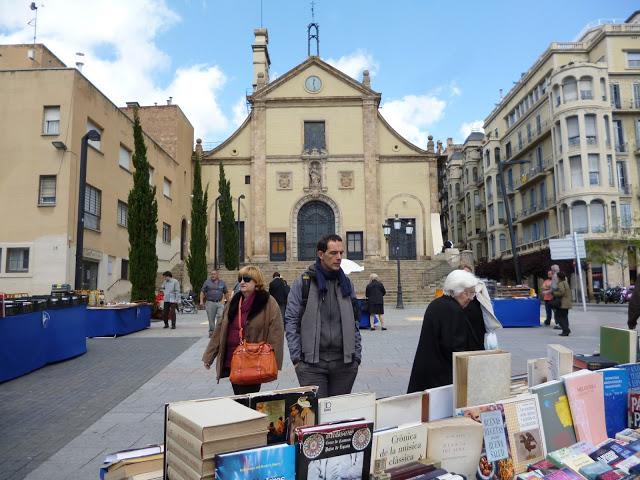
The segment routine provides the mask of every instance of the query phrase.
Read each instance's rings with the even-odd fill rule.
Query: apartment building
[[[484,138],[472,134],[463,145],[450,149],[446,170],[449,238],[460,248],[472,249],[477,262],[511,261],[512,251],[507,225],[507,206],[514,225],[517,252],[526,264],[528,255],[538,255],[548,249],[549,239],[562,237],[574,231],[585,235],[587,241],[603,240],[632,234],[639,225],[632,212],[639,212],[640,145],[640,10],[621,23],[600,23],[587,27],[576,42],[554,42],[547,48],[487,117],[484,124]],[[636,252],[630,252],[627,268],[622,271],[619,266],[591,264],[588,277],[590,287],[594,282],[625,283],[636,280]],[[474,183],[474,167],[483,182]],[[502,195],[501,178],[505,181],[506,199]],[[486,223],[477,222],[484,211]],[[478,145],[481,150],[481,158],[477,157]]]
[[[177,105],[140,107],[134,102],[120,109],[77,69],[68,67],[43,45],[0,45],[0,214],[3,224],[0,234],[0,292],[48,293],[53,283],[74,283],[81,137],[92,128],[101,134],[100,141],[89,141],[84,219],[83,280],[77,287],[104,289],[107,298],[125,298],[130,290],[128,279],[127,199],[133,183],[133,107],[139,110],[151,173],[150,181],[157,187],[158,215],[157,255],[159,271],[170,269],[180,263],[186,254],[187,233],[192,175],[193,127]]]

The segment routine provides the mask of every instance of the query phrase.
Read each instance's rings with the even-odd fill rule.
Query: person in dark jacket
[[[287,283],[281,276],[279,272],[273,272],[273,279],[269,285],[269,293],[274,297],[277,302],[279,306],[281,311],[282,317],[284,320],[284,314],[286,309],[287,299],[290,289]]]
[[[473,274],[463,270],[454,270],[447,277],[443,285],[444,295],[431,302],[427,307],[409,381],[408,393],[451,384],[453,380],[452,352],[457,352],[483,349],[482,344],[483,339],[477,339],[466,310],[475,296],[478,280]]]
[[[368,305],[370,321],[370,329],[375,331],[375,316],[378,315],[381,327],[381,330],[388,330],[384,325],[384,300],[383,298],[386,293],[385,287],[379,279],[378,275],[373,272],[370,276],[370,281],[366,288],[366,292],[365,295],[368,301]]]
[[[627,324],[629,329],[636,329],[637,323],[640,316],[640,277],[636,281],[634,290],[628,304],[628,320]]]

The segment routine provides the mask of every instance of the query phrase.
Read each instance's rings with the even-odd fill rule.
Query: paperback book
[[[426,458],[427,450],[427,423],[415,423],[374,432],[373,437],[372,450],[371,473],[382,471]]]
[[[603,377],[605,419],[607,434],[609,438],[614,438],[617,433],[628,427],[628,418],[626,410],[628,397],[629,385],[629,378],[626,370],[618,368],[606,368],[597,372]]]
[[[215,459],[215,480],[268,480],[272,479],[285,480],[295,480],[295,446],[286,444],[279,444],[217,455]]]
[[[563,381],[561,380],[554,380],[533,387],[530,389],[533,394],[537,395],[541,416],[546,447],[548,451],[554,451],[571,445],[576,442],[576,436],[571,412]]]
[[[453,417],[455,418],[444,419],[426,424],[428,429],[427,446],[427,458],[438,461],[443,469],[465,475],[469,478],[474,478],[478,469],[478,461],[482,455],[483,443],[484,438],[482,424],[468,417]]]
[[[344,421],[361,418],[367,421],[375,422],[376,400],[374,393],[354,393],[323,398],[318,400],[318,413],[319,419],[318,423],[327,423],[331,422]]]
[[[399,426],[405,424],[413,424],[422,421],[423,397],[423,392],[412,393],[383,398],[376,400],[376,412],[375,429],[379,430]]]
[[[510,396],[511,376],[511,354],[502,350],[490,350],[486,351],[453,352],[453,400],[455,408],[487,404]]]
[[[578,440],[590,442],[594,445],[608,439],[605,420],[603,379],[599,373],[583,370],[563,376],[565,385]]]

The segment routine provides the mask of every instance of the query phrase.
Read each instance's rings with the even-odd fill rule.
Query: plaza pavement
[[[208,340],[206,316],[203,311],[195,315],[179,315],[177,330],[164,330],[161,322],[152,324],[150,329],[120,338],[89,339],[87,353],[81,357],[46,367],[21,378],[0,385],[0,479],[50,480],[95,479],[105,455],[114,451],[163,442],[163,404],[174,401],[227,395],[233,393],[227,378],[216,384],[213,370],[205,371],[200,359]],[[394,309],[387,306],[386,322],[388,331],[362,331],[363,360],[353,391],[373,391],[380,397],[405,393],[425,308]],[[512,373],[525,373],[527,359],[545,356],[547,343],[562,343],[577,352],[590,353],[598,349],[599,326],[603,324],[625,326],[626,306],[593,306],[585,313],[576,305],[570,314],[571,337],[558,337],[558,331],[548,327],[500,330],[499,335],[500,347],[513,352]],[[298,386],[291,362],[286,352],[284,366],[277,381],[264,385],[263,390]],[[33,411],[22,407],[24,398],[32,402]],[[36,422],[29,418],[37,412]]]

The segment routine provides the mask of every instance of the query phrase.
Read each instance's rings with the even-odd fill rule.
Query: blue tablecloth
[[[151,306],[144,304],[127,307],[99,307],[87,309],[86,337],[113,336],[124,335],[145,329],[150,327]]]
[[[37,369],[49,363],[60,361],[83,354],[87,351],[86,345],[85,328],[86,307],[81,305],[70,307],[18,315],[0,318],[0,382],[15,378]]]
[[[496,299],[492,300],[495,314],[504,327],[540,327],[540,301],[536,298],[521,298],[519,299]]]

